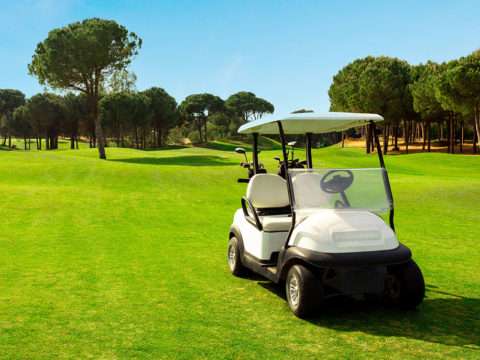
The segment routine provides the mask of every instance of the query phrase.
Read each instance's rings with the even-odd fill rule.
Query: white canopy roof
[[[285,116],[272,116],[262,119],[249,122],[243,125],[238,129],[238,133],[245,134],[257,133],[262,134],[279,134],[277,121],[281,121],[285,134],[325,133],[345,130],[356,127],[362,126],[371,121],[377,122],[385,120],[379,114],[331,112],[321,113],[309,112],[307,113],[289,114]]]

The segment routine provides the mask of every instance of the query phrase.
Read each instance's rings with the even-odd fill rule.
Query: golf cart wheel
[[[242,263],[240,249],[238,240],[234,237],[231,237],[228,243],[227,260],[231,273],[236,276],[241,276],[245,274],[247,270]]]
[[[305,318],[313,314],[323,299],[323,288],[320,281],[309,269],[302,265],[294,265],[289,269],[285,283],[286,289],[286,295],[289,307],[296,316],[300,318]]]
[[[403,265],[392,269],[386,279],[385,290],[385,294],[387,302],[403,309],[415,309],[423,300],[425,293],[425,285],[423,276],[420,269],[414,261],[412,260]]]

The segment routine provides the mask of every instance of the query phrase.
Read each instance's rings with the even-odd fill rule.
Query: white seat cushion
[[[292,221],[292,217],[288,216],[280,215],[282,216],[264,216],[259,218],[262,224],[264,231],[271,232],[286,232],[290,230],[291,225]]]
[[[255,208],[277,208],[289,206],[289,200],[287,186],[285,180],[279,176],[274,174],[257,174],[250,179],[247,189],[246,197],[250,200]]]

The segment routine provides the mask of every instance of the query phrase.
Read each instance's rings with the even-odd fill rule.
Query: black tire
[[[323,288],[321,282],[309,269],[302,265],[294,265],[289,269],[285,283],[286,295],[289,307],[296,316],[300,318],[306,318],[314,314],[317,309],[320,305],[323,299]],[[294,287],[297,287],[298,291],[296,296],[294,296],[295,292]]]
[[[386,302],[406,310],[414,309],[423,302],[425,294],[425,285],[423,276],[421,270],[413,260],[411,260],[403,265],[391,269],[386,280],[385,289]]]
[[[239,277],[245,275],[247,272],[247,268],[243,264],[241,258],[241,252],[239,242],[236,237],[231,237],[228,243],[227,254],[227,262],[230,270],[232,274]]]

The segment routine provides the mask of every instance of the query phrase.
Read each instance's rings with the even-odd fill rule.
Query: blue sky
[[[138,77],[137,87],[141,90],[151,86],[162,86],[180,102],[187,95],[200,92],[210,92],[225,98],[237,91],[248,90],[271,101],[280,113],[303,107],[324,111],[328,110],[329,104],[327,91],[333,75],[343,66],[356,58],[371,55],[396,56],[415,64],[430,59],[441,62],[467,54],[480,46],[480,0],[434,1],[365,1],[270,1],[266,0],[182,1],[157,1],[15,0],[0,0],[0,88],[18,88],[30,96],[42,90],[35,79],[28,75],[27,66],[37,43],[45,38],[49,30],[89,17],[113,18],[144,39],[144,45],[131,67]]]

